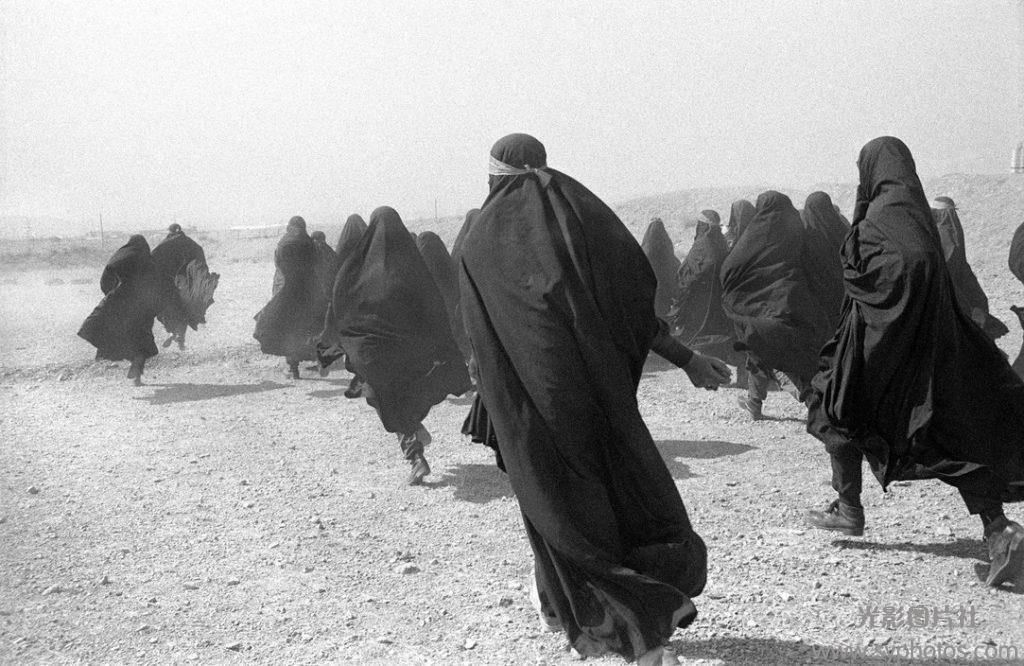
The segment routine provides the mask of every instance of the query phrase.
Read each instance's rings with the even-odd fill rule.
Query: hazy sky
[[[1006,172],[1013,147],[1022,137],[1018,2],[1011,0],[956,0],[569,2],[412,1],[304,2],[151,2],[0,0],[2,56],[0,214],[56,215],[76,222],[101,210],[113,227],[160,225],[172,216],[201,226],[270,223],[301,213],[314,222],[389,203],[408,218],[432,214],[435,196],[442,215],[462,213],[486,195],[486,157],[492,142],[510,131],[528,131],[546,143],[550,166],[570,173],[611,203],[639,195],[708,185],[759,184],[790,186],[855,179],[854,161],[861,144],[879,134],[896,134],[909,143],[924,176],[954,172]]]

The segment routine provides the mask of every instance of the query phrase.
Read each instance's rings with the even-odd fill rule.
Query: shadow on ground
[[[725,441],[700,441],[662,440],[655,443],[664,458],[711,459],[742,454],[758,448],[750,445]]]
[[[218,398],[257,393],[285,388],[290,385],[267,381],[256,384],[196,384],[190,383],[150,384],[155,390],[152,396],[135,398],[134,399],[148,402],[153,405],[200,401]]]
[[[833,545],[846,549],[872,551],[889,551],[917,553],[933,556],[954,557],[966,559],[980,560],[984,557],[985,548],[979,539],[958,538],[954,541],[931,543],[915,543],[907,541],[898,543],[881,543],[868,541],[840,539],[833,541]]]
[[[478,464],[473,463],[454,465],[445,470],[444,475],[439,480],[425,484],[431,488],[454,487],[454,496],[457,500],[483,504],[505,497],[510,498],[514,496],[506,475],[493,464]]]
[[[844,642],[840,636],[827,645],[812,644],[796,641],[768,638],[723,637],[703,640],[674,640],[672,646],[678,655],[686,660],[706,660],[714,664],[743,665],[796,664],[800,663],[823,664],[920,664],[937,662],[955,664],[979,663],[982,659],[969,650],[966,656],[953,645],[949,645],[951,654],[934,656],[922,653],[920,643],[916,644],[917,652],[913,652],[909,643],[897,641],[878,645],[852,640]],[[998,657],[994,651],[988,663],[1013,663],[1016,661]],[[1001,646],[991,646],[995,651]]]

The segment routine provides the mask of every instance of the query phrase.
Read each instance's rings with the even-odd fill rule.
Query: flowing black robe
[[[368,403],[376,409],[387,432],[412,434],[432,407],[450,394],[460,395],[471,387],[464,360],[453,338],[443,299],[409,232],[394,209],[382,207],[374,211],[358,248],[345,261],[338,272],[332,299],[318,346],[322,351],[340,347],[346,352],[349,366],[365,383],[364,394]]]
[[[586,656],[595,644],[632,658],[662,644],[678,626],[687,626],[697,614],[690,599],[702,591],[706,576],[706,549],[690,524],[684,504],[639,412],[635,393],[646,356],[660,325],[653,311],[657,280],[640,246],[614,213],[584,186],[558,171],[547,169],[526,175],[490,177],[490,193],[466,236],[460,263],[461,303],[479,374],[478,389],[495,432],[502,460],[518,500],[535,559],[537,583],[543,607],[559,619],[572,645]],[[545,164],[543,146],[530,136],[512,135],[495,144],[491,156],[513,166]]]
[[[310,335],[314,337],[319,334],[323,327],[326,312],[332,297],[334,283],[339,267],[337,252],[328,245],[322,232],[315,232],[310,236],[313,241],[315,258],[314,269],[314,292],[310,330]]]
[[[729,359],[735,355],[732,348],[735,338],[734,326],[722,307],[722,288],[719,272],[729,250],[720,226],[698,222],[693,243],[678,272],[679,295],[673,310],[673,332],[685,345],[724,359]],[[731,358],[732,362],[739,362],[739,358]]]
[[[732,203],[729,218],[724,235],[729,248],[734,247],[738,238],[745,229],[756,212],[753,204],[745,199],[741,199]]]
[[[150,358],[158,354],[152,331],[155,316],[168,298],[169,284],[153,262],[148,244],[142,235],[133,235],[126,244],[116,251],[106,265],[99,282],[104,297],[82,324],[77,334],[97,348],[96,358],[116,361],[133,359],[139,356]]]
[[[1013,275],[1024,284],[1024,224],[1021,224],[1016,230],[1012,238],[1010,248],[1008,260],[1008,265]]]
[[[435,232],[427,231],[418,235],[416,243],[420,253],[443,298],[451,332],[464,358],[468,358],[470,354],[469,344],[464,325],[459,318],[458,304],[459,300],[458,277],[453,265],[452,258],[440,237]]]
[[[474,208],[468,211],[463,223],[453,243],[451,252],[452,262],[457,276],[459,271],[459,264],[462,248],[467,234],[474,220],[480,211]]]
[[[722,265],[723,307],[735,326],[738,350],[748,351],[769,367],[810,379],[817,367],[820,347],[828,335],[828,322],[811,292],[804,264],[805,236],[801,218],[786,195],[769,190],[758,197],[755,216],[744,226],[739,226],[739,238]]]
[[[348,257],[353,252],[359,247],[360,241],[366,230],[367,226],[365,222],[361,216],[357,214],[352,214],[347,219],[338,239],[335,250],[339,269],[341,265]]]
[[[841,251],[849,228],[836,210],[828,194],[818,191],[808,196],[801,214],[805,229],[805,245],[804,262],[812,295],[826,316],[828,324],[828,338],[834,332],[839,322],[844,293]]]
[[[814,378],[807,430],[823,441],[831,454],[853,445],[864,454],[883,487],[895,479],[961,475],[985,465],[1005,484],[1004,501],[1024,499],[1024,385],[990,338],[958,306],[938,235],[909,149],[897,138],[884,137],[871,141],[861,150],[857,210],[843,250],[846,295],[840,327],[823,351],[821,372]]]
[[[173,333],[189,327],[196,331],[199,324],[206,323],[205,313],[213,301],[213,294],[219,282],[219,274],[209,272],[204,250],[197,242],[180,231],[169,233],[167,237],[152,250],[152,258],[159,272],[174,285],[175,289],[169,296],[157,317],[167,331]]]
[[[266,354],[286,357],[290,361],[314,360],[316,356],[310,333],[314,327],[314,302],[316,290],[315,268],[316,262],[316,252],[313,242],[306,231],[304,219],[295,216],[290,222],[275,251],[275,267],[274,292],[270,301],[256,316],[256,325],[253,337],[260,342],[261,351]]]
[[[975,274],[967,261],[963,228],[955,208],[951,207],[931,210],[935,222],[946,263],[956,295],[957,302],[967,316],[977,322],[992,339],[996,339],[1009,332],[1005,324],[990,314],[988,299]]]
[[[659,317],[666,317],[671,309],[672,305],[678,294],[677,283],[677,276],[680,266],[680,260],[675,256],[674,247],[661,219],[655,218],[650,223],[642,240],[641,247],[653,270],[657,280],[657,289],[655,299],[655,314]]]

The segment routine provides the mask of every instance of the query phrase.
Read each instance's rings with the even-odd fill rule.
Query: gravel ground
[[[91,348],[73,334],[98,299],[97,270],[74,269],[5,274],[0,291],[0,658],[7,663],[247,663],[557,664],[573,662],[561,634],[540,634],[528,597],[531,558],[512,491],[485,448],[467,443],[457,433],[470,401],[453,398],[435,408],[425,423],[435,438],[427,453],[434,471],[424,487],[403,487],[407,464],[368,406],[342,398],[348,374],[286,380],[281,361],[261,355],[251,337],[253,315],[270,291],[271,266],[241,262],[215,267],[224,274],[208,326],[192,337],[189,351],[165,350],[147,366],[146,387],[132,388],[124,378],[125,364],[92,363]],[[1024,663],[1024,588],[987,589],[981,581],[988,567],[979,524],[966,514],[955,490],[936,481],[894,485],[886,495],[870,483],[864,496],[869,528],[861,539],[804,529],[801,516],[831,500],[827,459],[819,443],[804,432],[800,405],[777,391],[766,402],[767,421],[751,424],[735,406],[738,387],[711,393],[693,389],[682,372],[651,363],[639,389],[643,413],[711,556],[708,588],[696,602],[701,616],[672,642],[685,662],[715,664],[932,662],[936,650],[949,662]],[[1000,344],[1015,355],[1022,337],[1005,307],[1022,300],[1020,285],[979,271],[998,312],[1014,331]],[[598,665],[624,663],[612,657],[590,660]],[[1024,519],[1022,508],[1008,507],[1011,517]],[[906,627],[908,610],[919,619]]]

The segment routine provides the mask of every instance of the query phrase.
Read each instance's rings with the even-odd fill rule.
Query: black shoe
[[[986,579],[986,584],[995,587],[1007,581],[1020,578],[1024,580],[1024,528],[1018,523],[1001,518],[991,526],[990,532],[985,538],[988,546],[991,563],[989,573]]]
[[[805,519],[811,526],[822,529],[840,532],[850,536],[863,536],[865,521],[863,508],[849,506],[839,500],[835,500],[823,511],[815,510],[809,511]]]
[[[411,462],[412,468],[407,480],[408,485],[413,486],[422,484],[424,478],[430,474],[431,470],[425,458],[422,454],[417,454]]]
[[[751,415],[752,420],[757,421],[764,419],[761,404],[755,401],[748,396],[739,396],[737,399],[737,404]]]
[[[351,380],[349,387],[345,390],[344,395],[346,398],[355,399],[362,396],[362,383],[357,376]]]

